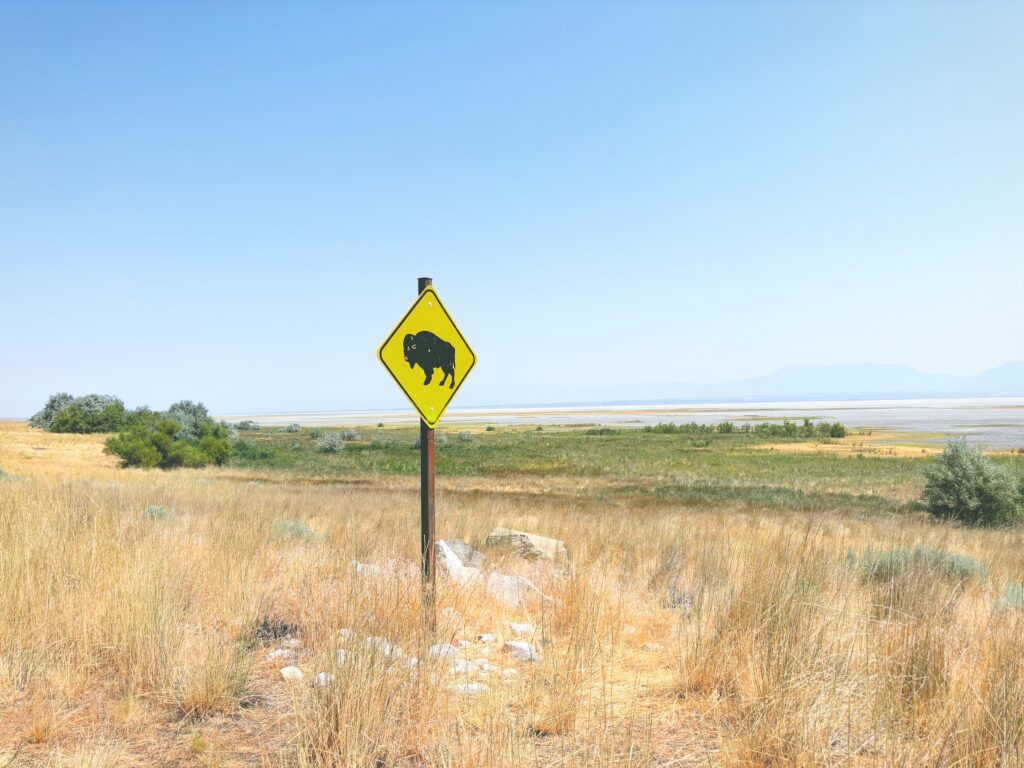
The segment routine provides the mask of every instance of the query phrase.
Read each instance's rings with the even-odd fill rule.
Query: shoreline
[[[534,426],[603,425],[638,427],[664,422],[716,423],[721,421],[750,422],[811,419],[841,422],[853,429],[910,432],[939,436],[930,439],[939,441],[954,437],[963,437],[1000,448],[1024,447],[1024,397],[999,397],[995,398],[933,398],[895,400],[796,401],[695,404],[691,403],[578,404],[555,406],[504,406],[477,408],[453,408],[445,414],[441,428],[482,424]],[[268,426],[282,426],[295,422],[305,427],[354,426],[413,426],[418,422],[411,407],[406,409],[292,413],[232,414],[215,416],[228,421],[253,420]]]

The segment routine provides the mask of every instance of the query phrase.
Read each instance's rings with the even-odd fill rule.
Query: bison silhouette
[[[455,350],[452,344],[440,338],[430,331],[421,331],[415,334],[407,334],[404,338],[404,359],[413,368],[418,364],[424,371],[426,375],[424,385],[430,385],[434,374],[434,369],[440,368],[444,374],[444,378],[438,383],[442,386],[450,379],[449,388],[454,389],[455,383]]]

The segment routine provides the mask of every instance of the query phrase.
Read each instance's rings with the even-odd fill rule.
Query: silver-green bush
[[[971,525],[994,526],[1017,521],[1024,517],[1024,494],[1020,477],[1008,467],[997,463],[963,440],[954,440],[949,443],[944,451],[926,470],[927,481],[923,492],[922,501],[929,512],[939,518],[960,521]]]
[[[294,520],[281,520],[274,523],[273,529],[276,535],[285,539],[303,541],[312,541],[318,538],[316,534],[302,521]]]
[[[344,450],[344,439],[343,435],[337,432],[324,432],[311,441],[312,445],[317,451],[325,453],[334,453]]]
[[[201,403],[184,400],[170,406],[165,413],[166,417],[173,419],[181,424],[182,428],[178,435],[183,439],[200,439],[204,433],[204,428],[210,420],[207,408]]]
[[[162,520],[170,518],[170,512],[165,506],[155,505],[151,505],[146,508],[145,515],[149,520]]]
[[[862,576],[868,581],[887,582],[902,579],[915,572],[924,573],[956,583],[981,582],[986,578],[986,569],[983,563],[975,558],[957,553],[951,553],[929,547],[920,546],[912,550],[902,549],[883,551],[870,550],[864,553],[859,563]]]
[[[1018,610],[1024,610],[1024,582],[1019,581],[1015,581],[1005,584],[996,603],[998,609],[1003,610],[1011,609]]]

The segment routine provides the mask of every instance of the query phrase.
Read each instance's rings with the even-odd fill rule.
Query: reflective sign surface
[[[378,357],[429,427],[435,427],[464,380],[476,363],[476,357],[432,287],[428,285],[378,350]]]

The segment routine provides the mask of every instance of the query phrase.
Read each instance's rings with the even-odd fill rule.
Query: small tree
[[[58,413],[73,402],[74,398],[70,393],[60,392],[50,396],[42,410],[33,415],[30,420],[31,426],[41,429],[48,430]]]
[[[1024,517],[1024,500],[1021,493],[1021,479],[1010,469],[991,460],[964,440],[954,440],[949,443],[943,453],[926,470],[926,482],[922,499],[929,512],[939,518],[957,520],[971,525],[994,526],[1016,521]]]
[[[198,440],[204,433],[204,428],[210,420],[207,408],[201,403],[197,403],[187,400],[182,400],[170,406],[165,413],[166,417],[177,421],[181,426],[180,438]]]
[[[95,433],[114,432],[124,428],[126,419],[126,411],[122,401],[114,396],[93,394],[77,398],[65,393],[57,393],[49,398],[43,409],[30,419],[32,426],[53,432],[64,433]]]

